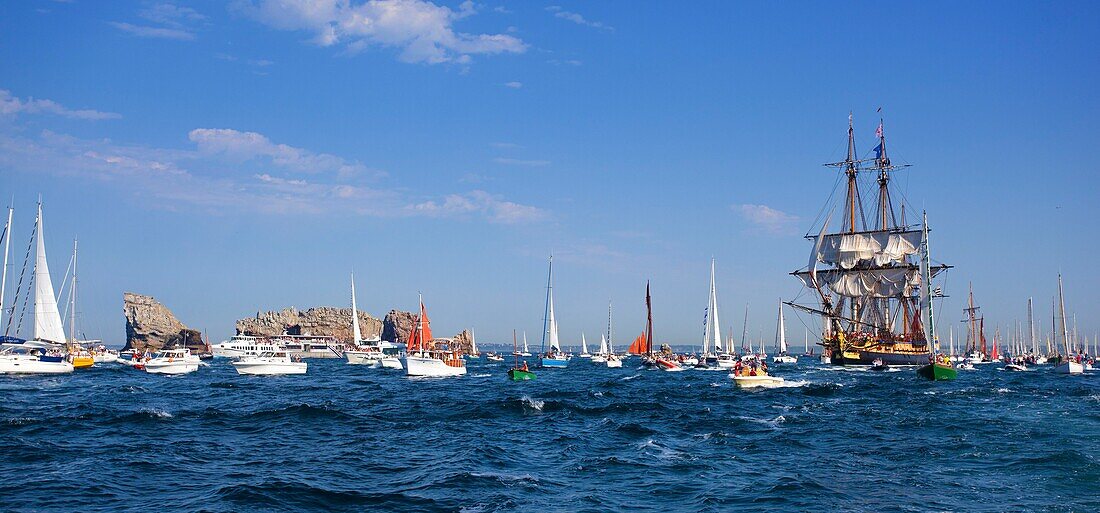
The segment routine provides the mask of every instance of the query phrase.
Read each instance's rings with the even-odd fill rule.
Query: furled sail
[[[33,339],[40,340],[61,344],[65,343],[65,335],[48,268],[43,235],[43,225],[41,204],[39,205],[36,231],[37,245],[36,261],[34,273],[35,285],[35,319]]]
[[[854,298],[886,298],[911,297],[922,282],[921,275],[918,267],[913,265],[879,268],[844,270],[818,270],[816,273],[818,284],[826,286],[837,295]],[[795,273],[807,287],[814,287],[809,271]],[[938,265],[930,271],[933,277],[947,267]]]
[[[895,232],[881,231],[843,234],[829,234],[825,236],[818,254],[821,262],[836,265],[844,269],[851,269],[861,264],[880,266],[885,266],[894,263],[904,263],[907,256],[916,254],[920,245],[922,234],[916,230]]]

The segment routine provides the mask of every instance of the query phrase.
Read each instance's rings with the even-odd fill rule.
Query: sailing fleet
[[[937,306],[946,293],[933,282],[952,267],[932,259],[928,215],[923,211],[918,224],[907,220],[904,201],[896,211],[892,174],[908,166],[891,163],[881,119],[878,126],[873,158],[858,158],[852,120],[849,115],[847,158],[827,165],[838,170],[844,200],[817,221],[806,237],[812,246],[807,265],[790,273],[800,283],[802,292],[793,300],[779,300],[771,365],[777,368],[799,364],[799,355],[792,354],[787,337],[785,308],[811,316],[822,329],[813,348],[806,328],[803,356],[828,365],[861,366],[879,370],[912,366],[920,377],[936,381],[956,379],[959,371],[1000,361],[1008,371],[1024,371],[1038,365],[1052,365],[1056,373],[1074,375],[1091,370],[1099,341],[1078,338],[1075,318],[1072,331],[1066,314],[1062,275],[1058,275],[1057,296],[1052,299],[1051,331],[1043,344],[1037,334],[1031,297],[1027,301],[1027,331],[1016,321],[1006,340],[997,331],[990,344],[986,337],[985,322],[970,286],[964,316],[966,339],[956,348],[954,326],[949,331],[949,344],[943,348],[937,329]],[[697,350],[676,353],[670,344],[656,344],[650,282],[645,291],[646,325],[623,353],[615,352],[611,301],[608,305],[607,325],[596,352],[590,353],[585,332],[580,334],[580,352],[576,357],[563,349],[554,298],[554,259],[549,256],[542,332],[538,355],[531,353],[526,331],[520,336],[513,330],[513,366],[507,373],[512,381],[534,380],[537,370],[565,369],[582,360],[586,366],[621,368],[627,359],[636,357],[640,367],[674,373],[691,369],[724,371],[740,387],[782,385],[783,379],[772,374],[762,338],[756,348],[747,338],[747,305],[739,350],[735,350],[732,332],[723,338],[719,313],[716,258],[710,261],[708,295],[703,312],[702,336]],[[153,374],[189,374],[207,364],[187,347],[168,347],[149,355],[135,354],[125,358],[94,340],[80,340],[77,328],[77,242],[61,290],[67,289],[68,334],[59,308],[60,294],[55,294],[46,257],[42,208],[39,202],[34,227],[33,284],[24,291],[33,295],[33,327],[29,340],[10,336],[20,287],[10,304],[6,300],[13,209],[9,208],[3,235],[4,264],[0,278],[0,326],[4,327],[0,357],[0,374],[65,374],[100,363],[120,362]],[[504,362],[503,354],[479,352],[472,330],[467,344],[433,337],[423,295],[418,296],[418,307],[405,342],[363,338],[353,275],[351,279],[351,339],[341,353],[349,365],[400,371],[411,377],[455,377],[467,374],[467,360],[483,358],[490,363]],[[240,335],[210,348],[211,355],[233,358],[232,367],[242,375],[307,374],[308,362],[277,339]],[[861,177],[870,176],[877,186],[874,205],[865,205]],[[834,230],[829,223],[839,208],[839,222]]]

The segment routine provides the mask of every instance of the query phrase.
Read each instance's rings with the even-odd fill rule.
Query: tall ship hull
[[[925,365],[929,361],[930,351],[927,344],[915,345],[911,343],[896,343],[890,344],[883,342],[877,347],[864,349],[848,348],[844,350],[840,350],[838,345],[834,345],[834,349],[829,358],[830,363],[836,365],[852,365],[857,366],[864,365],[869,366],[874,364],[875,360],[880,360],[884,364],[892,366],[914,366]]]

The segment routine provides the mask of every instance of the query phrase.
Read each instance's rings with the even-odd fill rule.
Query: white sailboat
[[[710,365],[718,364],[719,355],[723,353],[723,342],[720,329],[720,322],[716,290],[715,259],[712,258],[710,273],[708,304],[705,310],[703,339],[700,358],[703,363]],[[724,352],[729,353],[728,346]]]
[[[42,209],[39,203],[35,229],[37,243],[34,273],[35,289],[34,331],[32,339],[20,343],[4,342],[0,351],[0,374],[52,374],[71,373],[74,369],[72,363],[66,360],[63,350],[66,339],[51,280],[47,263],[43,236]],[[11,209],[9,209],[9,221],[5,237],[10,238],[10,229]],[[7,255],[5,252],[5,269]]]
[[[381,348],[380,344],[363,344],[363,339],[359,322],[356,299],[354,273],[351,276],[351,313],[352,321],[353,349],[345,350],[344,354],[348,364],[363,365],[376,368],[382,366],[382,361],[385,356]]]
[[[548,341],[548,351],[541,358],[541,363],[542,367],[551,368],[565,368],[568,364],[568,356],[563,353],[560,346],[558,325],[555,316],[553,296],[553,276],[552,255],[549,261],[548,281],[546,305],[546,328],[544,331],[543,345],[545,349]]]
[[[621,368],[623,363],[621,358],[615,354],[612,341],[612,308],[610,300],[609,302],[609,307],[608,324],[606,337],[607,341],[606,366],[609,368]]]
[[[584,333],[582,331],[582,349],[579,357],[584,358],[592,358],[592,356],[588,350]]]
[[[1071,351],[1066,320],[1062,281],[1061,274],[1058,275],[1059,289],[1059,308],[1061,315],[1061,327],[1065,351],[1065,355],[1062,362],[1055,367],[1055,372],[1063,374],[1082,374],[1084,371],[1084,365],[1080,362],[1075,360]]]
[[[470,353],[466,355],[469,358],[477,358],[481,355],[477,347],[475,334],[472,328],[470,331],[471,336],[470,347]]]
[[[592,356],[592,362],[597,363],[605,363],[607,359],[607,342],[605,334],[601,334],[601,340],[598,352]]]
[[[779,311],[777,325],[777,346],[779,354],[772,358],[774,363],[797,363],[797,357],[787,354],[788,350],[786,340],[785,329],[785,325],[782,307],[782,300],[779,303]],[[761,352],[763,352],[763,346],[761,346]]]

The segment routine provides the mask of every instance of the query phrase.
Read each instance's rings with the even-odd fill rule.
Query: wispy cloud
[[[551,59],[545,62],[550,64],[558,66],[562,65],[575,66],[580,66],[584,63],[582,61],[574,59],[563,60],[555,59]]]
[[[732,208],[739,213],[747,221],[756,227],[766,232],[773,234],[784,234],[792,232],[796,223],[800,220],[797,216],[783,212],[765,205],[745,204],[740,205],[733,205]]]
[[[149,5],[138,12],[137,16],[153,25],[140,25],[126,22],[114,21],[108,23],[119,30],[138,37],[188,41],[196,39],[195,30],[196,26],[204,22],[207,18],[190,7],[182,7],[170,2],[160,2]]]
[[[475,34],[456,32],[452,25],[457,21],[475,14],[477,9],[472,1],[463,2],[456,10],[424,0],[371,0],[357,4],[344,0],[241,0],[234,5],[236,10],[274,29],[310,33],[314,44],[327,47],[342,44],[351,52],[361,51],[373,46],[398,48],[400,52],[398,58],[404,62],[433,64],[450,62],[469,63],[472,55],[484,54],[523,53],[528,47],[521,39],[505,34]]]
[[[510,88],[515,89],[519,89],[523,87],[523,86],[522,82],[515,81],[505,82],[504,86]]]
[[[530,160],[520,159],[501,157],[493,158],[493,161],[499,164],[516,166],[537,167],[550,166],[551,162],[547,160]]]
[[[483,190],[432,195],[413,195],[399,184],[380,185],[385,178],[353,160],[275,142],[260,133],[221,128],[198,128],[187,134],[193,146],[184,150],[120,143],[105,139],[83,139],[46,130],[27,136],[22,126],[13,130],[0,130],[0,169],[13,172],[44,173],[99,182],[133,194],[136,200],[146,202],[152,208],[175,210],[196,210],[208,213],[245,212],[272,214],[360,215],[378,217],[407,217],[412,216],[482,220],[494,223],[514,224],[537,221],[547,217],[547,212],[535,206],[521,204]]]
[[[614,31],[614,27],[609,26],[601,22],[589,20],[585,18],[580,14],[564,10],[561,6],[552,5],[544,8],[551,13],[557,18],[566,20],[577,24],[608,31]]]
[[[46,99],[37,99],[30,97],[23,99],[14,96],[7,90],[0,89],[0,116],[12,116],[22,113],[29,114],[44,113],[51,114],[73,119],[92,120],[114,119],[121,118],[120,114],[87,109],[69,109],[54,101]]]
[[[516,143],[506,142],[494,142],[489,145],[499,149],[520,149],[524,147]]]

